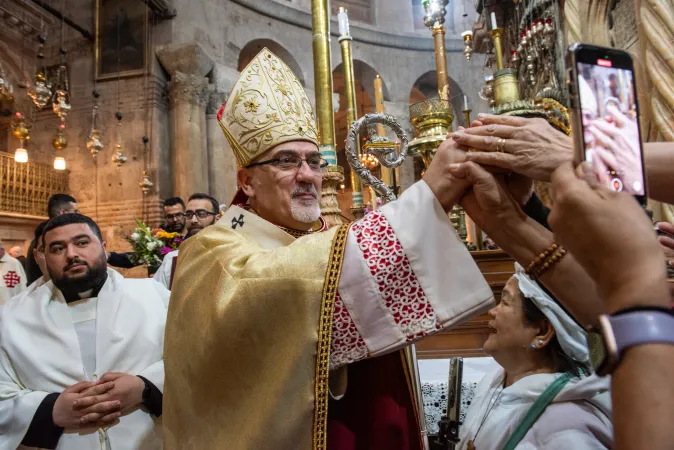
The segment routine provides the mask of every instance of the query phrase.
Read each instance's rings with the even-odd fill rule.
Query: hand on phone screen
[[[586,131],[593,136],[595,145],[592,151],[592,164],[601,181],[615,190],[624,190],[632,194],[643,195],[642,168],[641,164],[639,135],[637,121],[629,116],[624,114],[613,105],[608,105],[606,109],[607,113],[606,117],[595,119],[587,126]]]

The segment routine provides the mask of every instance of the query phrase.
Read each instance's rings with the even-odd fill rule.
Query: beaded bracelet
[[[535,269],[533,275],[534,279],[538,279],[554,265],[560,262],[563,257],[568,253],[563,247],[559,247],[542,265]]]
[[[543,264],[550,254],[554,252],[558,249],[558,245],[554,242],[551,246],[534,259],[527,267],[525,272],[527,275],[531,275],[535,268]]]
[[[534,259],[528,266],[525,273],[533,279],[538,279],[554,265],[558,263],[568,253],[564,248],[554,243],[551,246]]]

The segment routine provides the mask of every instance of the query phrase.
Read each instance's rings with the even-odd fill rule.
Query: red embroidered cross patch
[[[4,280],[7,288],[13,288],[20,283],[21,279],[19,275],[14,271],[8,271],[3,277]]]

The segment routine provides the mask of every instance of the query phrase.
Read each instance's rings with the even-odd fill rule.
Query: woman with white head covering
[[[579,450],[612,448],[612,433],[609,379],[589,374],[589,354],[585,331],[537,284],[528,277],[520,265],[516,264],[516,273],[506,284],[500,303],[489,312],[491,333],[483,348],[501,367],[494,372],[486,375],[476,388],[475,395],[460,431],[459,450],[529,450],[540,449]]]

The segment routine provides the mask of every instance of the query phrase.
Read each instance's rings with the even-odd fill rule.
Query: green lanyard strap
[[[571,379],[572,375],[568,372],[559,377],[547,387],[530,408],[525,416],[503,447],[502,450],[514,450],[530,429],[553,400]]]

